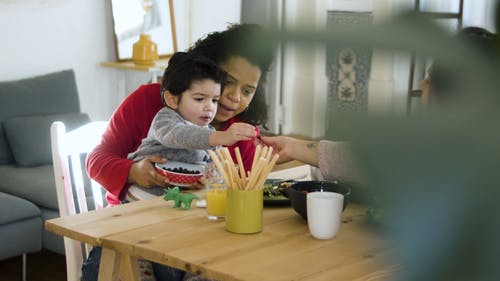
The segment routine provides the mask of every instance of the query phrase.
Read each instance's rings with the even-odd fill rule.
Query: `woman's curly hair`
[[[256,24],[233,24],[227,29],[223,31],[211,33],[195,42],[188,50],[188,52],[193,52],[212,59],[216,64],[220,65],[227,62],[231,57],[236,56],[244,58],[254,65],[260,68],[262,74],[260,79],[254,96],[247,110],[238,115],[241,120],[256,125],[261,125],[267,129],[268,115],[268,109],[265,94],[264,86],[266,82],[267,74],[271,66],[274,56],[274,50],[273,43],[266,39],[266,32],[263,28]]]

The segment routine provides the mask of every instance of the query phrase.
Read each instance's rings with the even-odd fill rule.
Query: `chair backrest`
[[[57,197],[60,216],[68,216],[89,211],[89,206],[93,209],[100,209],[104,207],[103,202],[103,189],[98,183],[88,178],[84,166],[84,160],[87,154],[100,142],[103,132],[107,125],[106,121],[99,121],[91,122],[68,133],[63,122],[57,121],[51,124],[50,132],[51,138],[51,146]],[[69,281],[80,280],[82,263],[88,254],[89,250],[89,246],[82,247],[80,242],[68,238],[64,238],[64,242],[67,267],[67,276]],[[82,252],[82,248],[87,249]]]

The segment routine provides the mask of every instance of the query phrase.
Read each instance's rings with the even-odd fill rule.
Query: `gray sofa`
[[[43,226],[44,221],[59,216],[56,192],[54,180],[50,146],[50,124],[54,121],[59,120],[64,122],[68,130],[84,124],[90,121],[88,115],[80,112],[80,106],[74,72],[69,70],[20,80],[0,82],[0,242],[0,260],[26,253],[39,251],[42,247],[58,253],[64,254],[64,247],[62,238],[46,231]]]

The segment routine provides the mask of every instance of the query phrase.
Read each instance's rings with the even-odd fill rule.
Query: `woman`
[[[154,83],[141,86],[124,100],[114,113],[100,143],[88,156],[86,164],[87,173],[107,190],[106,199],[110,205],[120,204],[125,198],[128,189],[131,184],[137,184],[146,188],[157,187],[165,187],[168,183],[168,179],[155,171],[154,163],[163,163],[168,160],[157,156],[150,156],[138,162],[127,159],[128,153],[135,151],[147,133],[149,127],[155,115],[163,106],[160,96],[160,83]],[[218,130],[225,130],[235,122],[245,122],[255,125],[261,125],[265,126],[268,118],[267,109],[263,87],[265,76],[270,67],[273,56],[273,49],[271,44],[255,41],[263,31],[259,26],[251,24],[232,25],[225,31],[212,33],[195,43],[188,51],[200,54],[211,59],[218,65],[227,72],[228,76],[223,92],[219,101],[217,113],[211,125]],[[255,148],[252,140],[238,142],[229,147],[232,154],[235,147],[239,147],[246,167],[250,167]]]
[[[86,162],[87,173],[107,190],[106,198],[110,206],[119,204],[125,199],[129,185],[136,184],[147,188],[167,186],[169,180],[156,171],[155,164],[168,161],[158,156],[149,156],[137,162],[127,159],[127,155],[137,149],[146,135],[155,115],[164,105],[161,100],[161,86],[158,82],[141,86],[126,98],[115,111],[103,136],[101,142],[88,156]],[[256,126],[266,126],[268,117],[263,84],[273,58],[273,46],[258,39],[263,30],[257,25],[251,24],[232,25],[225,31],[212,33],[196,42],[188,51],[208,57],[227,72],[227,80],[220,98],[216,115],[211,125],[218,130],[225,130],[236,122],[246,122]],[[96,280],[100,259],[100,248],[95,248],[82,268],[84,281]],[[181,280],[186,272],[153,263],[154,274],[157,280]],[[255,148],[253,140],[238,142],[229,147],[234,159],[234,148],[239,147],[246,167],[251,167]],[[260,134],[257,127],[256,135]]]

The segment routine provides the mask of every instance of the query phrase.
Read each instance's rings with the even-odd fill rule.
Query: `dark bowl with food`
[[[342,194],[344,196],[343,207],[344,210],[350,200],[351,193],[351,189],[349,185],[345,183],[338,181],[300,181],[291,185],[288,191],[288,196],[291,202],[293,209],[303,218],[307,221],[307,210],[306,201],[307,193],[312,192],[318,191],[329,192],[334,192]]]

